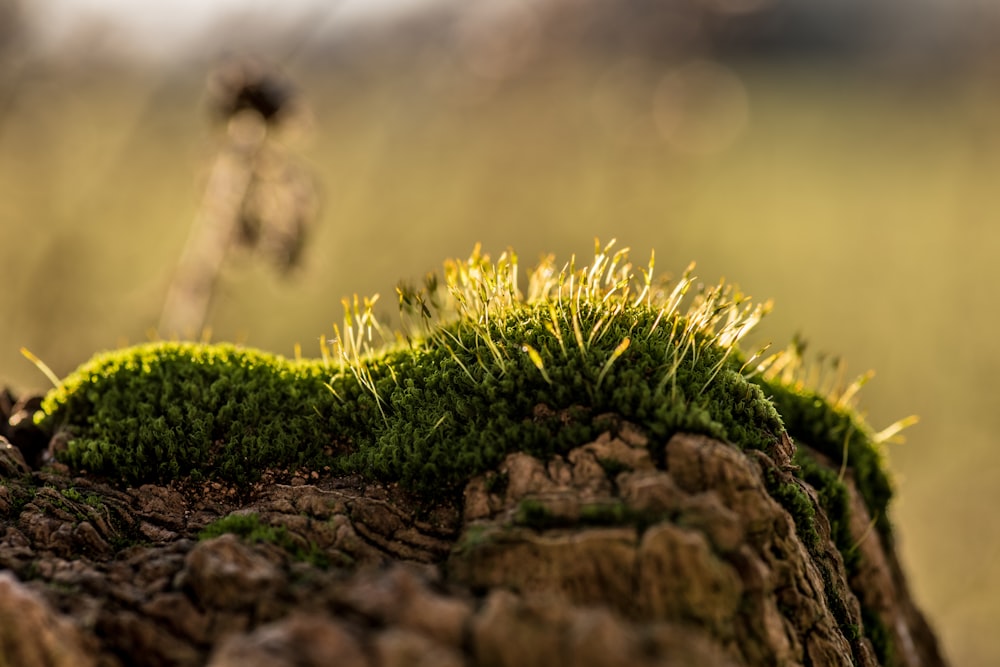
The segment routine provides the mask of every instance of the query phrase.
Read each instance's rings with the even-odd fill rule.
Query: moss
[[[564,518],[555,516],[544,503],[535,499],[526,498],[520,501],[515,512],[513,520],[514,524],[539,529],[553,528],[567,523]]]
[[[323,385],[325,378],[314,365],[290,363],[278,357],[225,344],[154,343],[97,355],[47,396],[42,408],[48,413],[41,423],[53,429],[67,429],[74,437],[61,458],[72,467],[107,474],[132,484],[196,475],[215,476],[240,484],[254,480],[264,467],[315,464],[331,438],[321,419],[314,412],[333,399]]]
[[[241,485],[253,482],[264,468],[325,467],[342,472],[357,472],[428,494],[455,491],[472,475],[494,468],[505,455],[517,450],[548,458],[597,435],[601,426],[588,416],[612,412],[641,425],[661,441],[680,430],[704,433],[742,446],[770,451],[782,430],[781,418],[758,386],[747,382],[736,365],[735,341],[759,319],[761,308],[745,308],[743,297],[728,287],[706,289],[686,311],[678,306],[692,279],[686,275],[672,294],[659,289],[644,270],[644,285],[637,297],[631,294],[633,278],[622,252],[610,257],[604,249],[591,268],[555,271],[543,264],[532,276],[532,295],[527,299],[519,294],[514,263],[509,259],[494,264],[475,252],[467,263],[446,266],[446,297],[400,289],[400,302],[424,316],[430,304],[449,302],[450,313],[436,322],[424,321],[419,336],[404,336],[407,345],[368,346],[373,329],[371,302],[348,308],[343,329],[337,329],[335,362],[316,360],[294,362],[266,353],[225,344],[156,343],[100,354],[69,376],[45,398],[41,423],[51,430],[64,429],[71,437],[62,459],[71,466],[138,484],[185,477],[223,479]],[[540,404],[551,407],[547,417],[534,414]]]
[[[813,391],[773,381],[756,379],[778,411],[789,434],[795,441],[808,445],[835,461],[843,461],[845,456],[859,490],[883,537],[891,540],[891,525],[888,515],[888,506],[892,496],[893,488],[884,463],[884,454],[871,437],[869,428],[852,411],[837,407]]]
[[[412,324],[383,346],[368,343],[381,328],[372,316],[372,301],[346,303],[344,326],[336,328],[332,359],[298,361],[226,344],[153,343],[101,354],[79,368],[46,397],[39,422],[49,430],[67,430],[71,440],[61,459],[71,466],[136,484],[183,478],[216,478],[246,486],[266,468],[326,468],[396,483],[423,496],[457,493],[472,475],[495,469],[507,454],[520,450],[544,459],[588,441],[608,427],[597,416],[612,413],[644,428],[654,457],[674,432],[700,433],[770,454],[784,432],[838,461],[845,455],[882,535],[891,536],[886,509],[893,490],[870,430],[854,413],[769,373],[743,373],[750,364],[737,345],[765,311],[725,285],[703,289],[685,309],[680,305],[693,280],[687,273],[671,291],[651,281],[652,263],[637,281],[624,254],[597,249],[593,266],[577,270],[573,262],[561,271],[548,259],[530,276],[529,296],[520,294],[515,257],[506,254],[494,264],[476,251],[468,261],[446,264],[444,282],[428,281],[426,290],[398,289],[403,317]],[[801,479],[813,485],[833,522],[834,540],[849,562],[843,489],[809,460],[799,458]],[[813,551],[819,548],[813,504],[800,485],[769,476],[768,490],[791,514],[804,541]],[[629,517],[622,508],[590,507],[581,520],[597,523],[646,522],[650,517]],[[540,528],[556,521],[540,502],[524,501],[515,521]],[[489,491],[500,492],[507,481],[497,474],[488,479]],[[609,475],[619,470],[614,461],[601,461]]]
[[[33,501],[37,493],[38,489],[33,480],[30,476],[26,475],[22,480],[22,484],[6,485],[10,494],[10,502],[8,516],[13,517],[18,517],[26,505]]]
[[[640,523],[640,517],[629,509],[623,501],[613,503],[593,503],[583,505],[580,509],[580,522],[587,525],[611,525],[636,524]]]
[[[77,522],[86,521],[88,518],[86,514],[78,510],[73,506],[59,498],[53,498],[49,501],[45,502],[42,506],[42,511],[47,514],[51,513],[57,518],[61,518],[58,513],[52,510],[57,510],[73,516]],[[77,502],[82,501],[82,495],[73,488],[59,491],[59,495],[67,500]],[[52,484],[46,483],[44,488],[56,489]]]
[[[700,357],[681,360],[672,383],[657,387],[675,350],[670,343],[668,321],[653,329],[659,312],[651,308],[637,308],[621,312],[622,327],[627,321],[632,334],[628,355],[601,376],[602,371],[627,329],[599,340],[583,354],[561,352],[557,340],[573,337],[572,326],[566,321],[557,335],[545,330],[546,309],[522,305],[500,315],[486,332],[504,356],[504,372],[490,366],[481,342],[482,333],[467,321],[452,323],[418,349],[408,349],[372,363],[369,370],[380,401],[354,393],[361,405],[356,408],[351,402],[335,405],[333,421],[350,436],[355,448],[337,463],[343,469],[395,480],[419,491],[458,487],[472,474],[495,467],[508,453],[520,450],[544,458],[567,450],[598,435],[600,427],[591,420],[567,421],[566,414],[585,409],[594,414],[613,412],[647,427],[654,434],[664,437],[681,430],[710,434],[748,447],[769,450],[781,430],[780,419],[758,389],[727,368],[709,382],[713,368],[722,362],[723,351],[702,340]],[[580,327],[590,331],[608,314],[595,306],[580,314]],[[536,350],[547,372],[543,377],[529,356],[519,351],[526,345]],[[539,418],[534,413],[538,404],[552,406],[552,416]],[[352,387],[336,385],[338,393],[348,394]]]
[[[630,466],[616,458],[606,457],[600,457],[597,461],[608,477],[610,479],[614,480],[620,473],[631,470]]]
[[[318,362],[292,362],[262,352],[225,345],[154,343],[100,355],[79,369],[45,399],[43,425],[67,429],[73,437],[62,459],[73,467],[112,476],[134,484],[200,474],[246,485],[266,467],[327,466],[343,472],[358,472],[426,493],[459,488],[471,475],[493,468],[509,453],[520,450],[545,458],[597,436],[599,427],[581,414],[615,412],[664,438],[680,430],[709,434],[744,446],[769,451],[782,429],[778,414],[756,386],[725,365],[725,350],[697,332],[687,356],[675,347],[670,332],[690,325],[678,314],[664,321],[656,308],[639,307],[620,310],[614,324],[621,329],[596,341],[583,353],[559,350],[558,341],[573,338],[573,324],[564,320],[558,333],[545,330],[547,310],[539,306],[515,305],[494,320],[485,334],[493,337],[503,358],[503,371],[491,365],[476,324],[463,320],[443,326],[433,338],[365,360],[368,389],[351,374]],[[607,319],[607,311],[594,305],[581,309],[579,326],[591,332]],[[608,363],[625,334],[632,334],[628,353],[609,369]],[[547,380],[521,348],[531,345],[547,368]],[[538,419],[533,412],[540,402],[554,407],[552,417]]]
[[[248,542],[261,542],[273,544],[287,552],[296,560],[307,562],[322,568],[328,567],[330,563],[325,553],[314,543],[310,541],[305,544],[291,536],[284,526],[274,526],[264,523],[258,513],[233,513],[207,525],[198,535],[200,540],[211,539],[227,533],[233,534]]]
[[[859,555],[853,544],[853,539],[850,529],[850,520],[851,516],[849,494],[846,486],[836,473],[820,463],[804,448],[798,448],[794,460],[799,467],[798,476],[816,490],[820,504],[830,523],[831,537],[842,556],[849,574],[856,573],[859,563]]]
[[[83,503],[94,509],[100,509],[104,507],[103,499],[97,493],[89,493],[85,495],[73,487],[60,490],[60,494],[68,500],[78,503]]]
[[[800,469],[799,476],[817,491],[821,506],[830,522],[832,540],[843,558],[849,581],[853,581],[860,572],[861,556],[854,538],[850,530],[851,510],[848,488],[835,472],[818,462],[808,449],[800,448],[796,451],[795,460]],[[852,639],[864,636],[870,640],[880,664],[887,667],[895,664],[895,649],[891,634],[878,614],[866,607],[862,607],[863,634],[856,626],[846,623],[846,608],[842,618],[838,618],[846,635]]]
[[[486,491],[491,494],[502,495],[507,489],[509,482],[509,476],[507,472],[490,471],[487,475],[485,482]]]
[[[877,658],[881,667],[895,667],[899,664],[896,655],[896,650],[891,632],[880,616],[868,608],[862,607],[862,616],[865,629],[865,634],[871,641]]]
[[[772,471],[768,470],[765,475],[765,481],[769,494],[779,502],[789,513],[793,518],[799,537],[810,551],[815,551],[820,543],[820,538],[815,526],[815,509],[807,493],[800,487],[799,482],[782,482]]]
[[[69,500],[76,502],[83,502],[83,495],[79,491],[74,488],[68,488],[60,491],[61,495]]]
[[[466,529],[461,538],[454,546],[453,549],[456,553],[470,551],[489,543],[495,534],[495,531],[488,527],[483,525],[470,525]]]

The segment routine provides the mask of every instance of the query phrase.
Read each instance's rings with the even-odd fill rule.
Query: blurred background
[[[264,142],[272,159],[253,175],[270,202],[291,202],[293,221],[243,223],[241,240],[210,280],[213,297],[203,318],[216,340],[236,340],[289,356],[298,341],[309,355],[341,316],[341,296],[382,293],[382,313],[392,316],[398,279],[418,280],[448,257],[466,256],[477,240],[495,256],[512,245],[527,266],[544,253],[589,255],[595,237],[632,247],[638,263],[655,247],[658,271],[678,273],[693,259],[706,282],[724,276],[757,298],[777,301],[756,338],[780,346],[800,332],[814,350],[845,357],[854,375],[875,368],[878,376],[862,392],[861,407],[877,429],[914,412],[923,419],[890,454],[900,493],[893,509],[902,557],[913,586],[955,665],[1000,665],[1000,512],[1000,408],[997,291],[1000,281],[1000,3],[953,0],[497,0],[478,2],[411,0],[262,1],[0,0],[0,359],[0,380],[20,391],[46,390],[47,380],[17,352],[23,344],[63,376],[97,350],[143,341],[156,328],[186,247],[224,186],[215,175],[240,136]],[[236,54],[251,55],[259,93],[285,110],[272,121],[242,133],[223,117],[261,99],[219,97],[218,68]],[[292,253],[262,246],[268,224],[292,224]]]

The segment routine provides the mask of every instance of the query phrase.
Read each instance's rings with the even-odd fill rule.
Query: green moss
[[[816,490],[820,504],[830,523],[832,540],[842,555],[849,574],[854,574],[859,564],[859,555],[853,544],[853,538],[850,531],[850,501],[847,487],[835,472],[822,465],[804,448],[798,448],[794,460],[799,467],[798,476]]]
[[[489,543],[495,534],[495,530],[483,525],[470,525],[466,529],[459,541],[454,545],[453,550],[457,552],[471,551],[481,546]]]
[[[93,493],[89,493],[85,495],[75,488],[72,487],[59,491],[63,497],[74,502],[83,503],[93,508],[98,509],[104,507],[103,499],[97,494]]]
[[[525,526],[537,529],[545,529],[565,525],[567,522],[563,519],[554,515],[545,504],[535,499],[526,498],[520,501],[514,515],[513,521],[515,525]]]
[[[291,536],[283,526],[274,526],[264,523],[258,513],[233,513],[207,525],[199,534],[200,540],[211,539],[227,533],[233,534],[248,542],[261,542],[274,544],[290,554],[293,558],[324,568],[329,565],[329,559],[317,545],[311,541],[305,544]]]
[[[292,361],[267,353],[226,344],[153,343],[101,354],[79,368],[46,397],[39,422],[49,430],[67,430],[71,441],[60,457],[71,466],[136,484],[185,477],[222,479],[242,486],[255,480],[265,468],[327,468],[400,484],[421,495],[456,494],[472,475],[495,469],[507,454],[520,450],[544,458],[564,453],[608,428],[599,415],[613,414],[641,426],[650,437],[654,458],[672,434],[681,431],[700,433],[770,454],[784,432],[839,462],[845,457],[883,536],[891,536],[886,509],[893,490],[871,431],[854,413],[770,372],[757,373],[737,345],[767,308],[749,305],[733,288],[720,285],[701,290],[685,308],[680,305],[694,280],[686,273],[672,291],[652,281],[652,262],[637,281],[624,254],[598,250],[592,267],[558,269],[550,259],[532,273],[526,298],[518,288],[516,257],[506,254],[495,264],[476,252],[466,261],[446,264],[445,281],[428,280],[424,291],[399,286],[401,311],[410,328],[386,338],[386,346],[371,342],[383,331],[372,315],[372,302],[345,302],[345,325],[336,328],[333,355],[324,350],[323,360]],[[814,487],[833,524],[833,538],[849,565],[856,555],[848,544],[846,490],[832,475],[800,455],[800,478]],[[769,475],[769,492],[790,512],[806,545],[819,549],[814,506],[802,487]],[[585,523],[647,522],[616,507],[587,507],[580,519]],[[551,526],[556,519],[538,501],[523,501],[515,522],[536,527]],[[261,539],[281,539],[250,519],[230,519]],[[501,492],[507,480],[496,474],[488,480],[489,491]],[[613,461],[601,461],[610,476],[620,469]]]
[[[316,464],[330,441],[329,429],[315,412],[333,399],[323,385],[325,377],[315,365],[290,363],[278,357],[225,344],[154,343],[97,355],[68,378],[45,398],[43,426],[68,430],[74,437],[61,458],[72,467],[110,475],[132,484],[191,476],[216,476],[239,484],[254,480],[262,468]]]
[[[30,476],[25,476],[22,480],[22,484],[6,485],[10,495],[10,506],[8,516],[13,517],[18,517],[25,506],[34,500],[38,490]]]
[[[513,305],[486,328],[502,358],[497,364],[484,347],[482,329],[465,319],[450,323],[419,344],[363,360],[368,388],[342,368],[327,368],[322,362],[292,362],[265,353],[224,345],[154,343],[100,355],[79,369],[45,399],[43,425],[67,429],[74,436],[62,458],[73,467],[117,477],[130,484],[194,475],[221,478],[241,485],[254,480],[265,467],[328,466],[344,472],[358,472],[429,493],[458,488],[471,475],[495,467],[507,454],[518,450],[544,457],[564,452],[598,434],[599,428],[587,415],[613,412],[641,425],[663,440],[679,430],[704,433],[745,446],[769,451],[782,429],[778,414],[759,389],[726,365],[725,350],[700,331],[692,334],[687,350],[677,348],[670,332],[690,326],[680,314],[663,318],[655,307],[624,308],[609,324],[607,309],[592,304],[581,309],[578,327],[591,332],[604,323],[611,330],[584,350],[560,350],[559,340],[573,340],[574,326],[568,321],[560,322],[561,330],[546,331],[547,308],[535,305]],[[526,345],[537,351],[547,371],[545,377],[523,350]],[[622,339],[631,334],[627,355],[608,365]],[[554,415],[541,419],[534,414],[539,403],[551,406]]]
[[[769,494],[779,502],[790,514],[795,522],[797,533],[807,547],[812,551],[816,550],[820,542],[820,538],[815,526],[815,509],[807,493],[801,488],[797,482],[783,482],[771,471],[766,471],[765,481]]]
[[[830,522],[832,540],[843,558],[849,581],[853,579],[860,573],[861,557],[854,538],[850,530],[851,511],[849,493],[846,485],[835,472],[819,463],[805,448],[799,448],[794,458],[800,469],[799,476],[817,491],[821,506]],[[862,607],[863,633],[871,642],[880,664],[887,667],[895,664],[895,649],[891,635],[879,615],[866,607]],[[842,616],[838,618],[842,629],[849,638],[859,638],[862,634],[857,627],[846,622],[847,612],[844,608]]]
[[[509,476],[507,472],[502,472],[490,471],[487,475],[485,482],[485,488],[488,493],[502,495],[507,489],[509,482]]]
[[[631,470],[629,465],[615,458],[603,457],[597,460],[598,463],[604,471],[608,478],[614,480],[619,473]]]
[[[624,502],[615,502],[613,503],[593,503],[583,505],[580,509],[580,522],[587,525],[621,525],[629,523],[639,523],[640,517],[629,509]]]
[[[862,615],[866,636],[871,640],[875,653],[880,665],[884,667],[895,667],[899,664],[896,655],[896,650],[891,632],[880,616],[867,607],[862,607]]]
[[[871,430],[852,411],[837,407],[811,390],[755,378],[778,411],[789,434],[795,441],[808,445],[837,462],[844,461],[844,456],[859,490],[883,537],[891,540],[891,525],[888,515],[888,506],[892,496],[892,485],[884,464],[884,455],[870,434]]]
[[[562,353],[557,340],[573,337],[572,325],[563,321],[557,335],[545,330],[547,310],[539,306],[515,306],[496,318],[485,331],[502,355],[503,370],[493,365],[481,337],[484,333],[466,320],[450,324],[420,347],[403,350],[376,361],[367,368],[379,399],[354,392],[351,402],[335,405],[333,422],[351,438],[355,448],[338,462],[341,468],[401,482],[408,487],[426,491],[458,487],[472,474],[494,467],[511,451],[524,451],[543,458],[563,452],[598,435],[600,427],[585,415],[613,412],[646,427],[661,439],[681,430],[710,434],[745,446],[768,450],[781,432],[780,420],[759,389],[728,368],[709,381],[713,369],[723,362],[723,350],[702,339],[699,357],[681,359],[676,372],[659,388],[677,351],[670,343],[670,321],[657,323],[658,311],[651,308],[626,309],[619,315],[621,331],[598,340],[583,353]],[[589,307],[580,313],[580,328],[591,332],[607,314],[606,309]],[[601,376],[618,343],[631,332],[629,352]],[[543,376],[531,358],[520,350],[527,346],[536,351],[547,373]],[[550,417],[537,417],[534,410],[540,403],[551,407]],[[342,395],[351,392],[346,380],[334,387]],[[579,420],[566,419],[575,412]]]

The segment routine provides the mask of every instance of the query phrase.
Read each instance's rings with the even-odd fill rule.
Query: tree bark
[[[202,665],[217,667],[355,665],[609,666],[697,665],[745,667],[781,665],[944,666],[932,632],[912,599],[890,542],[869,527],[873,523],[850,478],[850,528],[861,563],[849,574],[815,490],[796,479],[788,465],[704,436],[677,434],[664,443],[651,442],[636,426],[619,422],[595,441],[545,461],[517,452],[495,470],[469,480],[462,494],[419,499],[396,487],[352,477],[270,471],[249,491],[190,481],[124,490],[63,470],[30,471],[16,447],[0,447],[0,557],[5,649],[25,666],[59,664],[62,655],[76,656],[73,664]],[[796,485],[812,505],[817,543],[809,545],[792,515],[772,492],[776,484]],[[234,513],[262,530],[198,538],[203,528]]]

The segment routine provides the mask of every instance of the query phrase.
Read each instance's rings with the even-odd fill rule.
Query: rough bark
[[[520,453],[509,456],[498,469],[470,480],[463,493],[428,499],[358,477],[270,473],[252,489],[242,492],[209,482],[123,489],[55,467],[33,471],[14,446],[0,446],[0,647],[8,663],[22,665],[210,665],[216,667],[355,665],[368,667],[406,665],[705,665],[734,666],[880,664],[865,631],[864,608],[890,630],[898,667],[944,665],[932,633],[912,601],[891,545],[870,529],[871,518],[852,484],[852,529],[864,564],[850,577],[830,537],[829,521],[816,503],[818,546],[807,547],[790,513],[769,492],[769,483],[798,484],[815,504],[816,492],[793,476],[787,463],[701,436],[678,434],[665,443],[653,443],[633,425],[620,423],[595,441],[545,461]],[[281,543],[226,535],[198,540],[203,527],[234,512],[258,514],[262,524],[285,530]]]

